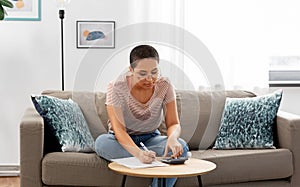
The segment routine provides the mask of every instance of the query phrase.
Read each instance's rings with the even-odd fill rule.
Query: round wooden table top
[[[115,162],[110,163],[108,166],[110,169],[120,174],[131,176],[139,177],[156,178],[161,178],[182,177],[187,177],[198,176],[204,174],[213,170],[216,168],[216,164],[212,162],[199,159],[191,158],[190,158],[183,164],[173,165],[158,167],[145,168],[133,169],[127,167],[119,164]]]

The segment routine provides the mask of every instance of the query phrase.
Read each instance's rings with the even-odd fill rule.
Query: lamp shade
[[[59,10],[60,9],[65,9],[65,7],[69,4],[71,0],[55,0],[56,4]]]

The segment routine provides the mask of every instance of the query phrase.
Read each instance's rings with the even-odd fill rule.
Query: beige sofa
[[[215,150],[211,149],[217,134],[226,97],[254,97],[255,95],[249,92],[244,91],[208,92],[186,91],[177,90],[177,104],[182,127],[182,137],[187,141],[192,153],[192,157],[208,160],[216,163],[217,167],[214,171],[202,176],[203,185],[213,187],[243,187],[247,186],[264,187],[300,187],[300,117],[295,115],[279,112],[276,119],[275,130],[275,141],[276,149],[238,150]],[[53,145],[46,132],[43,119],[33,107],[26,110],[20,124],[21,183],[21,187],[60,186],[97,186],[102,187],[121,186],[122,176],[114,173],[107,167],[108,161],[98,157],[95,153],[57,152],[45,151],[47,146]],[[105,93],[94,92],[43,91],[43,94],[49,95],[65,99],[71,98],[78,103],[85,117],[94,138],[102,133],[106,133],[106,126],[107,116],[104,103],[105,101]],[[127,178],[126,186],[131,187],[141,187],[150,185],[151,179],[131,177]],[[186,186],[190,187],[197,186],[197,177],[179,178],[175,186]],[[161,131],[164,132],[164,126],[162,125]]]

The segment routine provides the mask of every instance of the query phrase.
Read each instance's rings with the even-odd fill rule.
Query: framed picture
[[[9,0],[13,3],[14,7],[12,8],[7,8],[6,10],[8,15],[5,18],[5,20],[20,21],[40,21],[41,19],[41,0]]]
[[[115,21],[77,21],[77,48],[114,48],[115,46]]]

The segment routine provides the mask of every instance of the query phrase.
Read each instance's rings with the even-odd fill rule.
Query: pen
[[[149,150],[141,141],[140,144],[145,151],[149,152]],[[155,159],[155,155],[151,156],[151,157]]]
[[[145,151],[149,151],[147,147],[141,142],[140,143],[140,144]]]

